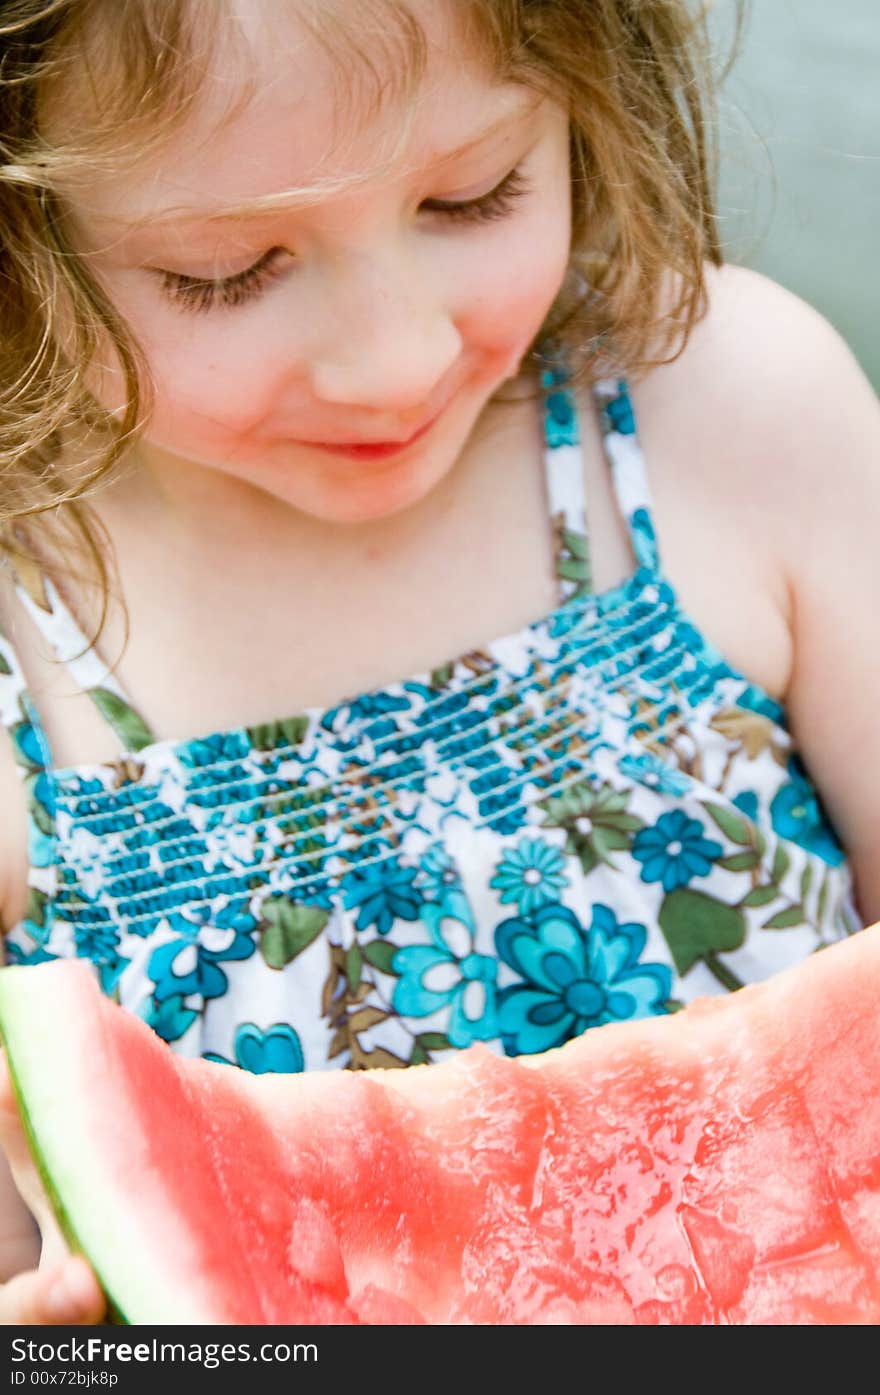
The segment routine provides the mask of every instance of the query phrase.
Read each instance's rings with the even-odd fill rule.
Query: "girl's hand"
[[[3,1052],[0,1052],[0,1146],[15,1188],[6,1179],[0,1214],[0,1237],[11,1278],[0,1284],[0,1325],[62,1325],[98,1323],[105,1319],[105,1299],[93,1271],[82,1257],[71,1254],[56,1221],[30,1153],[18,1113]],[[26,1254],[24,1226],[29,1223],[24,1207],[36,1221],[43,1241],[38,1268],[22,1267],[21,1273],[9,1255],[17,1253]]]
[[[21,1272],[0,1286],[0,1325],[78,1325],[95,1324],[105,1320],[105,1301],[93,1272],[83,1258],[69,1255],[60,1265],[47,1266],[41,1261],[40,1268]]]

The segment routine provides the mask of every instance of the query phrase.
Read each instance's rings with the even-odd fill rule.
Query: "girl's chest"
[[[513,635],[559,602],[544,482],[535,465],[536,437],[513,428],[494,442],[493,454],[475,458],[466,497],[451,497],[421,545],[379,557],[366,552],[345,569],[331,556],[306,575],[294,559],[238,551],[204,560],[165,553],[148,532],[116,540],[130,621],[130,641],[115,672],[158,739],[179,740],[290,717],[308,707],[325,707],[419,673],[427,673],[501,635]],[[711,507],[712,489],[687,502],[662,470],[663,441],[654,435],[651,478],[663,563],[685,611],[733,666],[774,697],[784,696],[791,644],[765,549],[737,510]],[[50,658],[45,640],[9,594],[3,606],[14,643],[58,767],[113,761],[120,753],[120,741],[68,671]],[[592,413],[584,410],[582,447],[594,589],[609,590],[633,571],[634,562]],[[23,802],[11,787],[7,807],[20,813],[8,819],[0,855],[11,870],[5,923],[16,923],[26,902],[27,860]],[[4,786],[19,783],[10,761],[4,762]],[[105,645],[108,659],[121,633],[118,628]]]

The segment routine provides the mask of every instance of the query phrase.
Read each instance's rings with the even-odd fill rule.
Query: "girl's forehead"
[[[470,46],[444,0],[413,6],[425,41],[416,81],[408,81],[396,66],[404,57],[385,38],[374,44],[354,26],[361,65],[344,62],[347,46],[324,43],[298,16],[296,4],[271,5],[266,26],[252,23],[264,4],[240,8],[249,25],[245,30],[246,61],[229,61],[228,50],[214,54],[191,116],[160,148],[132,164],[127,174],[92,184],[73,201],[107,231],[164,218],[207,217],[289,190],[304,189],[303,203],[318,201],[338,185],[371,184],[406,176],[409,171],[467,159],[469,152],[513,142],[542,99],[535,91],[499,80]]]

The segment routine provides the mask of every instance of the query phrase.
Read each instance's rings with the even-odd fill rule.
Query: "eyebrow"
[[[281,210],[307,206],[319,201],[320,191],[312,185],[304,189],[253,197],[233,205],[175,205],[166,209],[150,210],[133,219],[113,219],[101,220],[107,228],[122,235],[176,228],[191,222],[204,221],[214,226],[227,222],[240,223],[244,217],[270,216]],[[533,115],[543,100],[542,93],[533,93],[530,101],[520,109],[506,112],[494,120],[479,133],[454,149],[431,155],[424,163],[423,168],[442,168],[462,159],[478,147],[487,143],[504,129],[525,121]]]

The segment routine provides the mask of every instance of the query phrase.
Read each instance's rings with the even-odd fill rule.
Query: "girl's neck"
[[[91,501],[117,547],[131,536],[132,529],[150,531],[157,551],[164,547],[184,550],[194,557],[211,558],[215,565],[223,558],[260,553],[268,558],[297,555],[305,572],[312,559],[323,567],[381,555],[404,553],[429,541],[439,519],[465,503],[481,462],[494,457],[513,416],[521,421],[522,401],[535,393],[533,385],[525,385],[514,402],[488,404],[457,460],[432,490],[407,507],[390,515],[355,523],[332,522],[306,513],[244,479],[195,462],[186,461],[148,443],[138,443],[119,476]]]

